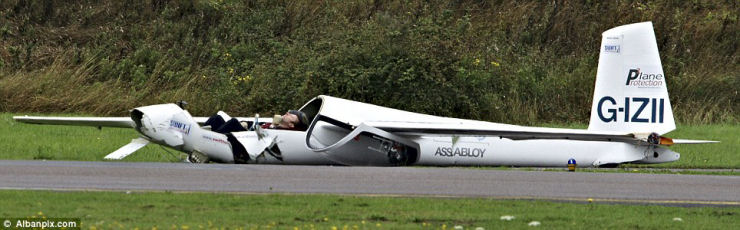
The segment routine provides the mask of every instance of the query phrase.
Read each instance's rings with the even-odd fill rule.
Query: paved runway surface
[[[507,170],[492,170],[459,168],[379,167],[297,166],[267,165],[234,165],[167,163],[86,162],[50,161],[0,161],[0,188],[7,189],[92,190],[137,190],[266,193],[309,193],[395,195],[408,196],[490,197],[510,199],[543,199],[584,201],[592,197],[595,201],[618,202],[640,202],[685,205],[740,205],[740,177],[735,176],[613,173],[585,173]]]

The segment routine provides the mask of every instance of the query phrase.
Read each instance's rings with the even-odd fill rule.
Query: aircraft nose
[[[134,127],[136,131],[144,135],[145,135],[142,129],[142,118],[144,117],[144,113],[137,109],[135,109],[131,111],[131,118],[134,122],[135,123],[135,127]]]

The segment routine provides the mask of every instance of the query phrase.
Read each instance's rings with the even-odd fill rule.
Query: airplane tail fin
[[[603,131],[617,131],[635,133],[657,133],[661,135],[676,129],[671,106],[668,95],[666,82],[659,55],[652,22],[644,22],[616,27],[606,31],[602,35],[602,41],[589,126],[588,130]]]

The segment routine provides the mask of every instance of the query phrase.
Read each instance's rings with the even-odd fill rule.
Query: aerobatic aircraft
[[[317,165],[384,166],[425,165],[448,166],[456,165],[529,166],[564,167],[572,160],[578,161],[580,167],[613,166],[624,163],[659,163],[676,161],[681,156],[666,147],[675,144],[711,143],[715,141],[672,139],[662,136],[676,128],[666,84],[651,21],[613,28],[603,33],[589,128],[584,130],[573,129],[530,127],[428,115],[410,112],[323,95],[315,97],[300,108],[308,121],[306,130],[265,129],[257,118],[232,118],[222,112],[212,117],[193,117],[181,106],[174,104],[151,105],[132,109],[130,117],[84,117],[80,118],[15,116],[16,121],[30,123],[134,128],[141,136],[109,155],[105,159],[121,159],[151,142],[162,145],[187,153],[189,162],[255,163]]]

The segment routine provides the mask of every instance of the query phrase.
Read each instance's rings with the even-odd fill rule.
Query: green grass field
[[[61,160],[100,161],[104,156],[129,142],[138,136],[134,129],[111,128],[98,129],[93,127],[56,126],[48,125],[33,125],[18,123],[12,120],[12,114],[5,113],[0,115],[0,136],[3,141],[0,142],[0,159],[12,159],[25,160],[36,159]],[[627,165],[631,167],[689,168],[721,168],[740,169],[740,124],[714,124],[712,125],[679,125],[676,131],[669,133],[669,137],[685,139],[699,139],[718,140],[722,143],[698,145],[679,145],[671,148],[682,154],[679,161],[666,164],[644,165]],[[165,149],[157,145],[149,145],[134,154],[124,159],[124,161],[149,161],[153,162],[172,161],[178,161],[180,153],[171,149]],[[567,125],[572,128],[583,128],[583,125]],[[549,125],[562,127],[564,125]]]
[[[453,229],[457,225],[469,230],[481,227],[488,229],[526,229],[531,221],[541,222],[540,228],[550,229],[728,229],[739,224],[740,207],[671,207],[651,205],[589,204],[544,201],[442,198],[374,197],[331,195],[258,195],[152,192],[148,193],[100,192],[10,191],[0,191],[0,203],[4,204],[0,212],[0,217],[18,217],[81,218],[81,229],[324,229]],[[515,216],[511,221],[500,220],[505,215]]]
[[[5,113],[0,116],[0,136],[3,141],[0,142],[0,159],[31,160],[31,159],[89,161],[102,161],[104,156],[127,144],[133,139],[138,137],[138,133],[132,129],[118,128],[107,128],[99,129],[92,127],[59,126],[53,125],[32,125],[15,122],[12,118],[12,114]],[[145,147],[123,160],[126,161],[167,162],[179,160],[158,145],[153,144]],[[179,152],[171,149],[166,150],[179,156]]]

